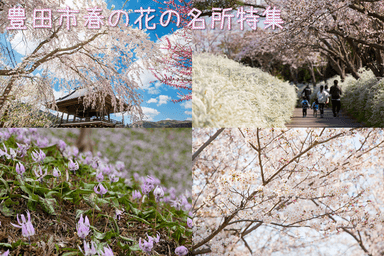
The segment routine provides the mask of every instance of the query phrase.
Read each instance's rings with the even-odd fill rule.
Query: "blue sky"
[[[149,121],[156,121],[169,119],[176,120],[191,120],[192,106],[191,101],[179,103],[173,103],[171,99],[178,99],[178,94],[180,91],[176,89],[158,82],[154,76],[148,71],[142,76],[143,86],[140,92],[143,98],[142,108],[144,113]],[[162,36],[172,34],[177,28],[174,24],[164,27],[159,24],[160,11],[159,7],[164,7],[164,6],[153,1],[144,1],[132,0],[127,2],[124,7],[124,11],[131,10],[141,9],[140,8],[146,9],[149,7],[156,10],[156,12],[151,14],[156,16],[149,25],[156,23],[156,29],[146,31],[149,35],[152,41],[157,42]],[[20,62],[23,55],[19,53],[25,52],[24,45],[18,45],[12,42],[13,48],[16,48],[15,55],[17,62]],[[113,6],[115,10],[121,10],[125,0],[114,0],[112,1],[106,0],[109,8]],[[129,24],[138,27],[138,24],[134,25],[135,20],[141,15],[137,13],[131,13]],[[112,118],[118,120],[122,120],[121,115],[113,115]],[[56,98],[63,96],[62,92],[56,92]],[[129,120],[128,115],[125,119],[126,123]],[[59,90],[57,86],[54,86],[55,90]],[[40,72],[36,71],[35,75]],[[3,38],[0,42],[4,42]],[[183,94],[188,93],[184,91]]]
[[[158,81],[151,84],[147,83],[143,86],[147,88],[141,91],[144,101],[142,105],[144,111],[150,118],[150,120],[156,121],[168,119],[181,120],[191,119],[192,102],[174,103],[170,99],[177,99],[178,90],[160,83]],[[130,0],[124,5],[124,10],[128,10],[130,9],[135,10],[140,8],[147,9],[149,6],[157,11],[151,15],[155,15],[155,17],[152,21],[157,24],[155,30],[146,30],[152,41],[156,41],[165,35],[170,34],[178,28],[173,23],[166,27],[162,27],[159,23],[160,11],[159,7],[164,7],[163,5],[159,4],[152,0],[148,1]],[[114,4],[116,10],[121,10],[125,0],[121,1],[107,1],[109,8]],[[139,14],[130,14],[130,24],[136,27],[139,27],[133,24]],[[149,80],[155,80],[154,78]]]

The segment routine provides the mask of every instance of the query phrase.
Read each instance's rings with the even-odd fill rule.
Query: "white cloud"
[[[164,120],[173,120],[171,118],[167,118]]]
[[[192,102],[190,99],[189,101],[185,101],[180,104],[181,106],[187,109],[192,109]]]
[[[142,107],[143,113],[144,113],[146,117],[142,119],[149,121],[153,121],[155,116],[156,118],[156,116],[161,113],[157,110],[152,108],[145,107]]]
[[[190,117],[185,120],[192,121],[192,118]]]
[[[159,98],[159,103],[156,105],[159,106],[165,104],[167,104],[168,101],[171,100],[171,97],[167,95],[161,95],[157,98]]]
[[[151,94],[159,94],[160,92],[157,88],[153,87],[149,87],[148,89],[148,93]]]
[[[63,90],[56,91],[58,90],[53,90],[54,96],[56,100],[66,95],[67,94],[69,93],[67,92],[66,91],[62,89]]]
[[[155,98],[152,98],[148,100],[147,103],[156,103],[159,101]]]
[[[10,42],[12,46],[13,49],[17,52],[22,55],[28,55],[32,53],[34,49],[38,46],[38,42],[35,42],[31,40],[28,40],[24,37],[22,32],[18,32]]]
[[[184,113],[188,115],[192,115],[192,111],[185,111]]]

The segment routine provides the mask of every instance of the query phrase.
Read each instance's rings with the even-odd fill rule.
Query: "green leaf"
[[[132,251],[137,251],[141,250],[139,246],[139,244],[136,244],[128,248]]]
[[[92,194],[89,196],[84,196],[83,198],[86,203],[91,207],[98,211],[102,211],[101,210],[95,202],[95,197],[93,197],[97,194]]]
[[[1,164],[0,165],[0,169],[5,170],[11,170],[11,167],[7,165]],[[2,171],[0,177],[4,174],[3,173]]]
[[[51,156],[47,156],[44,160],[44,164],[46,164],[51,163],[56,161],[56,159],[55,158]]]
[[[127,214],[128,216],[134,219],[144,223],[148,225],[150,225],[150,223],[144,219],[134,215]]]
[[[24,242],[20,239],[21,240],[16,241],[18,242],[12,243],[12,249],[14,249],[20,246],[21,245],[30,245],[28,243]]]
[[[135,215],[139,215],[141,212],[139,209],[135,208],[131,205],[131,207],[130,208]]]
[[[12,199],[8,198],[8,199],[4,201],[5,206],[10,207],[8,206],[19,205],[19,202],[18,201],[14,202]]]
[[[8,243],[0,243],[0,247],[5,247],[12,248],[12,245]]]
[[[54,207],[56,200],[52,198],[47,199],[40,197],[39,196],[39,201],[44,211],[52,215],[56,215],[56,213]]]
[[[9,186],[7,182],[2,178],[0,178],[0,180],[4,185],[7,191],[9,191]]]
[[[22,185],[20,187],[21,190],[29,195],[33,194],[32,193],[26,186]]]
[[[0,192],[0,197],[1,197],[7,194],[8,193],[6,189],[2,189]]]
[[[14,216],[14,211],[11,209],[7,207],[3,204],[1,204],[0,207],[0,212],[5,216],[9,217]]]
[[[70,185],[68,182],[65,181],[61,183],[57,185],[58,186],[52,189],[56,191],[57,191],[63,195],[69,192],[70,190],[71,192]]]
[[[155,214],[156,210],[152,208],[153,209],[151,209],[147,211],[142,212],[139,216],[143,218],[147,218],[146,219],[150,217],[151,215],[155,215],[154,212]]]
[[[120,206],[117,198],[114,198],[110,201],[112,201],[114,207],[119,208],[120,208]]]
[[[67,252],[63,254],[62,255],[62,256],[66,256],[79,255],[79,252]]]
[[[53,194],[59,194],[59,192],[57,191],[50,191],[46,194],[45,195],[46,198],[51,198]]]
[[[99,240],[105,239],[104,238],[106,235],[106,233],[102,233],[94,230],[94,237]]]
[[[130,242],[135,242],[135,240],[125,237],[121,235],[119,235],[119,239],[120,238],[125,241]]]

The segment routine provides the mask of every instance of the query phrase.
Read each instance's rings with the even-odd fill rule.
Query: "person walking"
[[[328,89],[328,84],[325,84],[324,89],[328,94],[330,94],[329,87]],[[329,106],[329,98],[327,98],[327,100],[325,104],[325,107],[328,108]]]
[[[310,100],[310,96],[312,93],[311,89],[310,88],[308,83],[307,85],[302,92],[301,95],[302,96],[308,100],[309,103]]]
[[[303,97],[303,99],[301,103],[302,107],[303,115],[303,117],[306,117],[307,115],[307,109],[310,107],[309,102],[306,98],[307,97]]]
[[[342,95],[342,91],[340,87],[339,85],[338,87],[338,81],[336,80],[334,80],[334,85],[330,88],[330,92],[332,104],[332,109],[334,117],[338,117],[341,107],[341,103],[340,96]]]
[[[329,93],[324,90],[324,86],[322,85],[321,84],[319,92],[317,94],[318,104],[319,102],[320,117],[323,118],[324,116],[324,107],[328,97],[329,97]]]

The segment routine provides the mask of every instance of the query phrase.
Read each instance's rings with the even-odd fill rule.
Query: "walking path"
[[[301,128],[308,127],[312,128],[319,127],[340,127],[338,128],[347,127],[360,127],[363,125],[350,118],[341,112],[340,113],[339,117],[333,117],[332,108],[324,108],[324,117],[320,119],[320,111],[318,111],[317,117],[313,117],[313,110],[308,108],[307,112],[307,116],[303,118],[302,113],[302,108],[295,108],[293,116],[290,122],[286,124],[286,127],[291,128]]]

